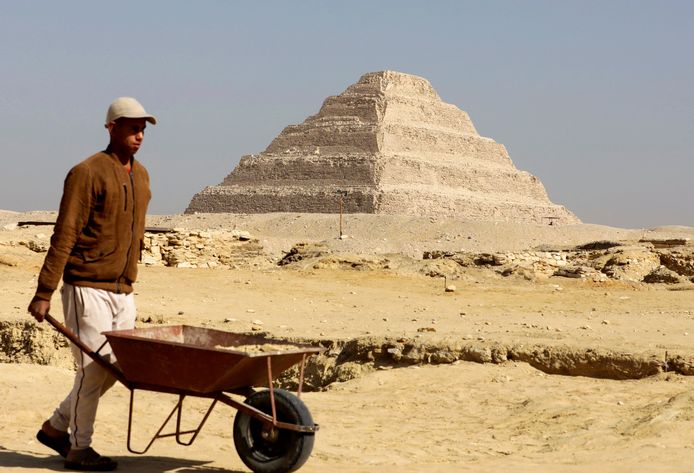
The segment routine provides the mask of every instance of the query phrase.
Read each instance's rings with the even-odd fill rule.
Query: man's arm
[[[37,321],[42,321],[50,309],[50,300],[60,281],[67,261],[82,230],[88,222],[92,201],[92,181],[89,169],[83,165],[77,165],[69,172],[66,178],[58,216],[51,239],[51,244],[39,275],[38,286],[34,297],[29,305],[28,310]]]

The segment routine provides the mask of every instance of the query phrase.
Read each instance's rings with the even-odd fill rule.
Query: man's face
[[[131,155],[135,155],[142,143],[146,126],[146,120],[143,118],[121,118],[108,125],[110,135],[111,145],[116,149]]]

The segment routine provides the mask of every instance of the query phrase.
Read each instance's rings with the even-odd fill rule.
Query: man
[[[146,210],[151,196],[147,171],[134,157],[142,143],[147,122],[156,125],[156,118],[148,113],[135,98],[122,97],[115,100],[108,109],[106,123],[110,138],[108,147],[72,168],[65,179],[62,199],[49,250],[40,273],[36,292],[27,310],[40,323],[49,312],[51,297],[63,276],[61,292],[65,324],[91,349],[96,350],[105,342],[104,331],[134,328],[135,309],[132,285],[136,278],[144,231]],[[104,369],[73,345],[72,351],[76,361],[77,369],[72,390],[37,433],[37,440],[65,457],[65,468],[88,471],[107,471],[117,468],[117,462],[96,452],[91,446],[94,422],[99,398],[116,381]],[[99,353],[116,362],[107,344]]]

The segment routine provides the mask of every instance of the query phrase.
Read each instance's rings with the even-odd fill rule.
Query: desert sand
[[[346,238],[338,239],[338,216],[317,214],[201,215],[150,216],[148,225],[202,230],[231,229],[247,231],[262,248],[262,256],[234,267],[200,268],[142,266],[137,286],[138,326],[183,323],[353,349],[345,364],[333,370],[333,382],[313,375],[314,390],[301,394],[319,427],[313,454],[301,472],[494,472],[501,471],[556,472],[689,472],[694,461],[694,382],[691,377],[694,355],[694,283],[648,284],[636,280],[575,278],[520,272],[504,276],[488,265],[451,267],[451,261],[422,261],[423,251],[515,252],[545,247],[566,248],[602,240],[631,243],[641,240],[691,239],[682,248],[691,253],[694,227],[676,227],[628,230],[585,224],[554,226],[369,215],[346,215],[343,222]],[[44,255],[41,248],[51,234],[52,226],[13,227],[18,220],[54,220],[54,212],[16,213],[5,211],[0,212],[0,319],[3,343],[0,388],[5,405],[0,414],[0,466],[3,471],[63,471],[61,460],[33,439],[39,425],[68,391],[72,378],[69,353],[47,324],[35,324],[26,312]],[[125,447],[129,391],[119,384],[103,397],[97,419],[95,448],[119,460],[121,472],[248,472],[235,451],[231,435],[234,410],[218,406],[197,440],[191,447],[179,447],[172,439],[159,440],[145,456],[131,455]],[[135,447],[143,445],[177,400],[176,396],[137,392]],[[324,245],[330,254],[279,267],[277,262],[299,242]],[[190,422],[205,409],[200,401],[190,399]],[[53,313],[60,317],[60,301],[55,297]]]

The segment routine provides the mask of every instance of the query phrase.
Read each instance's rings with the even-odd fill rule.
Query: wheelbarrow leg
[[[194,441],[207,420],[218,400],[214,398],[211,404],[203,418],[198,426],[195,430],[181,431],[181,422],[183,401],[185,397],[184,395],[180,395],[179,399],[178,408],[176,427],[176,442],[180,445],[187,446],[191,445]],[[180,439],[181,434],[187,435],[192,433],[193,434],[189,441],[185,442]]]
[[[131,389],[130,400],[128,424],[127,443],[127,448],[129,452],[136,454],[143,454],[147,452],[155,441],[160,438],[175,437],[178,444],[188,446],[192,444],[207,420],[217,402],[217,398],[213,400],[202,420],[196,429],[181,431],[181,425],[182,409],[183,401],[186,396],[182,394],[179,395],[179,400],[164,421],[158,430],[143,450],[137,450],[133,449],[131,444],[134,395],[135,389]],[[175,432],[162,434],[162,432],[172,418],[175,412],[177,414],[176,427]],[[193,434],[189,441],[185,442],[181,440],[181,435],[187,435]]]

